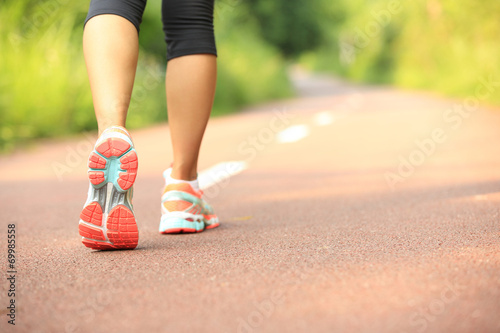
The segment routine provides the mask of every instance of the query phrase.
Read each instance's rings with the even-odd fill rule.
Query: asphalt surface
[[[294,79],[300,97],[251,108],[235,115],[210,120],[201,156],[201,170],[225,161],[246,161],[248,169],[205,191],[221,220],[221,227],[192,235],[159,235],[158,230],[160,215],[161,172],[172,162],[167,124],[132,132],[139,157],[139,175],[135,187],[134,204],[140,232],[139,247],[133,251],[98,252],[82,246],[78,232],[78,217],[87,194],[86,161],[95,133],[60,141],[48,141],[0,159],[1,266],[7,277],[7,224],[16,224],[16,327],[7,324],[9,281],[1,279],[0,332],[412,332],[500,332],[500,109],[467,105],[468,112],[457,113],[461,105],[472,100],[451,100],[421,93],[386,88],[349,85],[327,77],[310,76],[297,72]]]

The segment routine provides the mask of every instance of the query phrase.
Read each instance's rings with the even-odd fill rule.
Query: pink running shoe
[[[138,245],[138,230],[132,206],[133,186],[137,174],[138,164],[137,155],[130,136],[125,128],[118,126],[114,126],[105,130],[98,139],[93,150],[90,155],[88,163],[89,168],[88,175],[90,183],[88,197],[80,216],[79,227],[79,233],[82,237],[83,244],[90,248],[100,250],[133,249]]]
[[[159,232],[163,234],[188,233],[200,232],[206,229],[214,228],[220,225],[218,218],[215,214],[212,207],[202,198],[203,192],[195,190],[187,183],[174,183],[166,185],[162,198],[161,210],[162,214],[159,228]],[[171,169],[169,169],[164,172],[165,177],[170,174]]]

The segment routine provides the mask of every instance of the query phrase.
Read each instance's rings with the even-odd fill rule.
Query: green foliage
[[[249,14],[258,20],[261,36],[271,44],[276,46],[286,57],[295,57],[308,50],[312,50],[318,47],[323,40],[324,30],[322,26],[322,20],[325,16],[321,12],[321,0],[309,0],[305,2],[301,0],[275,0],[271,1],[255,0],[248,0],[249,6]]]
[[[85,115],[91,108],[91,101],[81,50],[81,26],[77,25],[83,14],[84,8],[78,3],[70,4],[71,11],[63,14],[61,5],[57,2],[47,3],[15,1],[4,2],[0,10],[0,85],[0,150],[11,148],[13,143],[36,137],[48,137],[91,128],[90,118]]]
[[[17,144],[40,137],[53,137],[86,130],[96,129],[97,125],[94,117],[92,102],[82,50],[82,26],[88,7],[88,2],[73,2],[66,0],[9,0],[1,2],[0,11],[0,151],[9,151]],[[242,2],[236,1],[225,3],[218,2],[216,8],[216,37],[219,50],[219,69],[218,86],[213,113],[217,115],[235,111],[243,105],[290,95],[290,87],[285,71],[285,62],[275,48],[259,38],[255,22],[240,19],[247,14]],[[140,58],[127,123],[130,128],[139,127],[167,119],[164,86],[166,62],[165,57],[166,50],[161,23],[161,0],[149,0],[143,20],[140,36]]]
[[[500,3],[496,1],[478,4],[475,0],[456,1],[450,0],[432,0],[396,1],[400,6],[399,10],[391,12],[391,0],[339,0],[330,6],[341,7],[347,18],[339,23],[333,17],[331,12],[325,12],[330,18],[324,28],[329,31],[329,41],[313,52],[304,53],[301,57],[301,62],[311,69],[333,72],[357,81],[394,84],[405,87],[439,91],[452,96],[461,97],[474,95],[480,78],[486,78],[492,75],[498,82],[500,78],[500,68],[497,63],[500,58]],[[500,104],[500,92],[490,95],[486,102]]]
[[[166,44],[164,40],[163,26],[161,20],[161,0],[148,0],[141,24],[139,38],[141,49],[147,54],[155,57],[159,63],[164,63],[166,55]]]
[[[405,87],[437,90],[453,96],[473,96],[480,79],[500,80],[500,42],[500,2],[494,1],[479,4],[473,0],[417,0],[413,1],[391,0],[273,0],[216,0],[216,37],[219,53],[218,86],[214,106],[214,115],[232,112],[244,105],[290,95],[291,91],[286,72],[287,59],[299,58],[301,63],[312,69],[332,72],[358,81],[395,84]],[[96,128],[91,96],[81,46],[82,26],[89,2],[73,2],[66,0],[3,0],[0,9],[0,150],[10,150],[17,143],[35,138],[56,136]],[[141,27],[140,42],[140,58],[127,126],[138,127],[167,119],[164,86],[166,64],[161,19],[161,0],[149,0]],[[500,104],[500,94],[497,90],[484,101]]]
[[[289,84],[284,61],[277,49],[263,41],[256,32],[256,22],[248,18],[246,7],[241,1],[236,3],[238,7],[232,7],[228,4],[218,6],[219,13],[216,17],[215,25],[218,51],[218,84],[214,104],[214,114],[221,114],[227,113],[240,106],[255,103],[274,98],[286,97],[291,95],[291,88]]]
[[[497,0],[480,5],[472,0],[467,0],[456,2],[449,0],[437,1],[429,1],[426,8],[422,3],[410,4],[404,13],[406,22],[401,36],[396,43],[399,50],[407,50],[410,46],[409,39],[420,41],[421,46],[417,52],[399,52],[394,74],[396,83],[406,87],[427,88],[436,89],[445,93],[460,96],[473,95],[481,77],[485,78],[492,75],[500,82],[500,67],[498,63],[500,56],[500,4]],[[496,91],[487,102],[500,103],[500,91]],[[410,12],[415,12],[419,15],[411,16]]]

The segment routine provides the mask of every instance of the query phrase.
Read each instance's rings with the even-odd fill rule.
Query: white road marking
[[[203,171],[198,174],[198,180],[200,188],[203,190],[223,181],[228,179],[232,176],[237,174],[248,168],[248,164],[244,161],[230,161],[228,162],[222,162],[215,165]]]
[[[221,162],[199,173],[198,178],[199,185],[202,190],[209,188],[215,184],[223,182],[232,176],[237,174],[248,168],[248,163],[244,161],[231,161],[227,162]],[[308,126],[304,125],[294,125],[278,133],[276,137],[279,143],[287,143],[296,142],[308,136],[310,131]]]
[[[318,126],[325,126],[330,124],[334,122],[335,121],[335,117],[328,111],[322,111],[324,112],[319,112],[314,115],[313,118],[313,122]]]
[[[296,125],[289,127],[282,131],[278,133],[276,138],[279,143],[287,143],[296,142],[308,136],[310,131],[308,126],[304,125]]]

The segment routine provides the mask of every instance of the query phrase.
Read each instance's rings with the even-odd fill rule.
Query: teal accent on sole
[[[172,233],[177,233],[181,231],[188,232],[198,232],[204,230],[205,224],[203,221],[199,222],[194,221],[192,222],[181,218],[171,217],[166,218],[161,220],[159,229],[160,233],[168,233],[169,231]]]
[[[106,160],[106,165],[104,169],[99,169],[89,168],[89,171],[100,171],[104,173],[104,180],[101,184],[95,185],[91,185],[96,189],[98,189],[108,184],[108,183],[112,183],[117,191],[121,193],[127,192],[129,190],[124,190],[119,186],[118,181],[120,172],[127,172],[127,170],[121,169],[121,164],[120,159],[127,154],[131,152],[135,152],[135,149],[131,147],[127,151],[122,154],[118,156],[105,157],[96,150],[92,150],[95,154]]]

